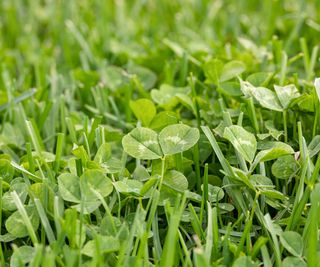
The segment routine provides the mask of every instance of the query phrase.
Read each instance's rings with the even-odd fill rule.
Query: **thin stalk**
[[[281,63],[280,80],[280,85],[283,86],[285,81],[287,69],[288,58],[287,54],[283,51],[282,50],[281,57]]]
[[[198,143],[196,143],[193,149],[194,153],[193,152],[193,157],[195,168],[196,177],[197,191],[199,194],[201,191],[201,177],[200,170],[199,147]]]
[[[285,109],[283,112],[283,117],[284,133],[284,142],[288,143],[286,142],[288,142],[288,138],[287,125],[287,112]]]
[[[32,224],[26,211],[16,191],[13,191],[11,194],[17,208],[25,224],[29,235],[34,245],[39,244],[38,239],[34,230]]]
[[[35,173],[35,165],[33,157],[32,152],[31,144],[30,143],[26,143],[27,156],[29,165],[29,170],[31,173]]]
[[[247,238],[248,234],[250,237],[250,233],[249,232],[251,228],[254,214],[257,206],[257,201],[259,197],[260,194],[257,192],[253,201],[252,207],[248,221],[246,222],[244,230],[239,243],[238,246],[238,248],[235,255],[235,258],[238,258],[240,254],[241,251],[243,251],[243,247]]]
[[[202,225],[204,214],[204,210],[207,209],[208,193],[208,163],[205,164],[204,173],[203,184],[202,193],[202,197],[200,211],[200,224]]]
[[[2,185],[3,179],[4,178],[0,177],[0,201],[1,199],[0,204],[0,235],[1,237],[2,221],[2,200],[3,190]],[[0,244],[0,258],[1,266],[5,266],[5,261],[2,248],[2,241]]]
[[[59,133],[57,139],[56,151],[56,155],[54,165],[54,172],[57,173],[60,167],[60,163],[64,145],[64,135],[63,133]]]
[[[165,161],[166,157],[164,156],[165,157],[161,158],[161,174],[160,181],[158,187],[160,193],[161,189],[164,177],[165,171]]]
[[[251,97],[247,99],[247,102],[249,114],[250,119],[254,127],[256,133],[260,133],[259,126],[254,105],[252,97]]]

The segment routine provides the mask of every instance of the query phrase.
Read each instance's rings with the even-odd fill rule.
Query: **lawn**
[[[63,267],[90,266],[158,266],[163,267],[180,266],[289,267],[320,266],[319,218],[320,212],[320,77],[320,2],[316,0],[251,0],[1,0],[0,9],[0,266]]]

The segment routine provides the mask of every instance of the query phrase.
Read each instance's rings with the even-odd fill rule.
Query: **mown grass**
[[[1,0],[0,5],[0,217],[0,266],[10,266],[293,266],[319,266],[320,146],[320,74],[319,62],[320,2],[315,0],[305,1],[231,1],[214,0],[162,1],[34,0]]]

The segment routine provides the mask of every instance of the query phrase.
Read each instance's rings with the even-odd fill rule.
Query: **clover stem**
[[[284,140],[286,143],[288,139],[287,126],[287,112],[285,109],[283,112],[283,116],[284,132]]]
[[[161,157],[161,174],[159,186],[159,191],[160,193],[161,189],[164,177],[165,169],[165,155],[162,159]]]

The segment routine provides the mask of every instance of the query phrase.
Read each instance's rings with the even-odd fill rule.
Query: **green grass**
[[[315,0],[306,1],[166,0],[157,1],[45,0],[1,0],[0,8],[0,266],[159,266],[163,267],[178,266],[320,266],[319,218],[320,214],[320,78],[319,42],[320,24],[320,2]]]

